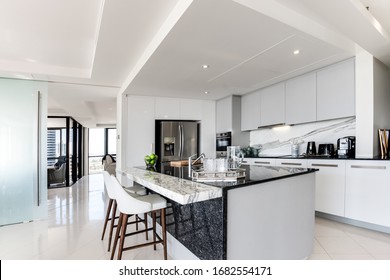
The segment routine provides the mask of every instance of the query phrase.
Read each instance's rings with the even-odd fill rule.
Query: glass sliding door
[[[42,147],[45,147],[46,139],[41,137],[42,122],[41,121],[42,111],[47,109],[42,107],[41,94],[37,91],[35,82],[9,79],[0,79],[0,152],[2,159],[0,162],[0,225],[4,225],[29,221],[35,219],[35,213],[45,212],[35,208],[46,206],[46,192],[42,190],[45,186],[46,179],[44,171],[42,171]],[[44,161],[43,165],[47,165]]]

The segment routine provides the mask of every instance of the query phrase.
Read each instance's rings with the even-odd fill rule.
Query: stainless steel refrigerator
[[[198,154],[199,148],[199,123],[195,121],[156,121],[156,153],[159,157],[159,161],[162,163],[179,160],[187,160],[191,155]]]

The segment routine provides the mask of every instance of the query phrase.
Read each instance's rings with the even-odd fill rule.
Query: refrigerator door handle
[[[179,157],[182,158],[183,150],[183,131],[182,124],[179,124],[179,146],[180,144],[179,151]]]

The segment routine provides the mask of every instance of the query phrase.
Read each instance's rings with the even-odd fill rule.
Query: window
[[[89,130],[89,174],[93,174],[100,173],[103,169],[102,160],[103,156],[107,154],[111,154],[115,159],[116,155],[116,129],[110,128],[93,128]]]

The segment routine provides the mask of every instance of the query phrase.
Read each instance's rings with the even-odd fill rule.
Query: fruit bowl
[[[158,157],[156,154],[152,153],[153,154],[146,155],[144,158],[145,163],[147,168],[153,168],[156,164]]]

